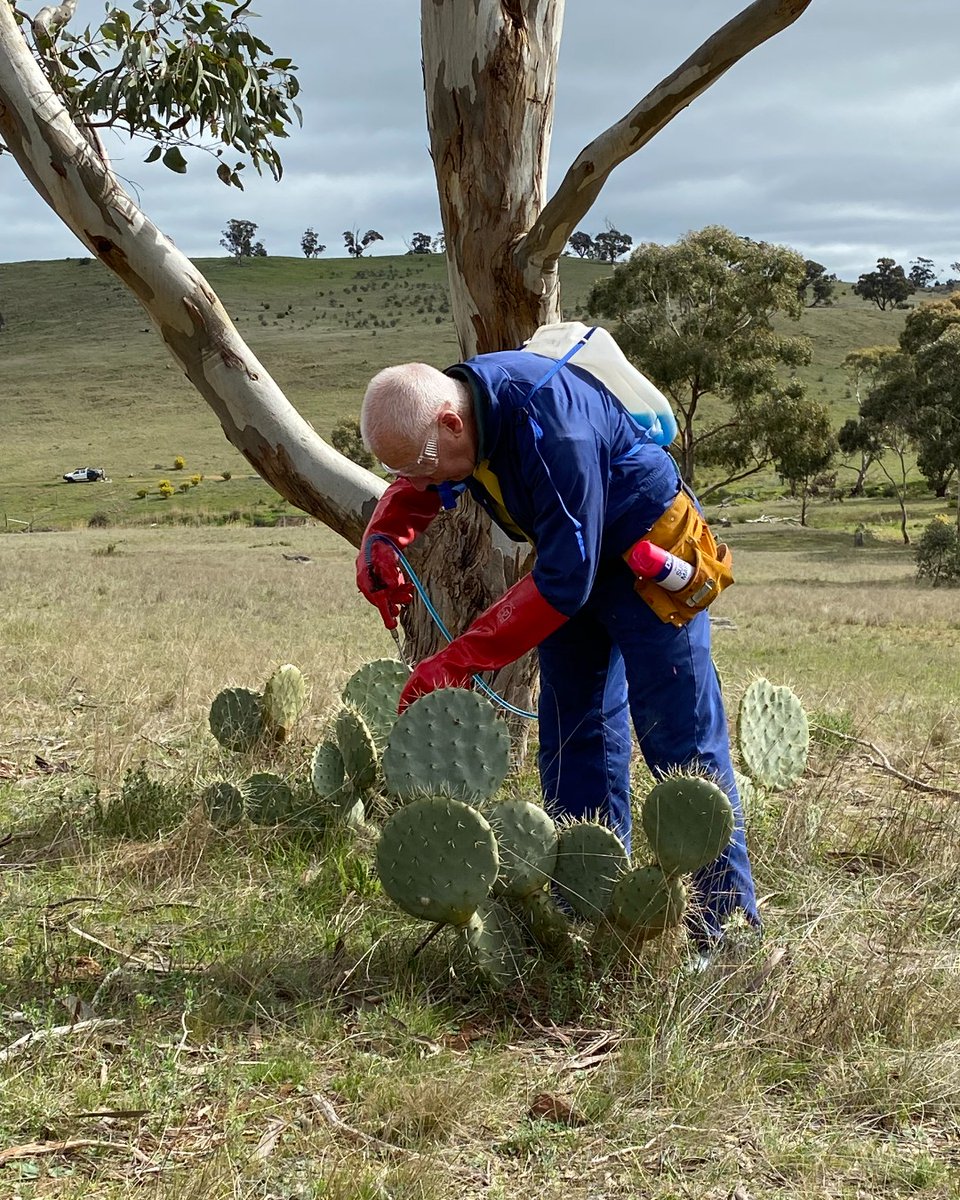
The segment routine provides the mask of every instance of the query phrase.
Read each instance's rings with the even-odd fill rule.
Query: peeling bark
[[[531,281],[515,252],[543,207],[554,106],[557,62],[564,5],[562,0],[524,4],[480,1],[468,15],[461,0],[423,0],[421,9],[424,81],[431,147],[446,242],[452,308],[464,357],[516,346],[540,325],[560,319],[557,262]]]

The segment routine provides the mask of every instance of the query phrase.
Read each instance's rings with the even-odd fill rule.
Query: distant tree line
[[[619,231],[608,222],[605,230],[593,237],[583,231],[577,231],[569,239],[568,246],[577,257],[610,263],[614,263],[631,249],[633,242],[632,237]]]
[[[941,287],[948,293],[960,287],[960,278],[949,278],[941,284],[932,259],[919,255],[906,271],[891,257],[879,257],[875,270],[861,274],[852,288],[853,293],[882,310],[907,307],[907,300],[917,292]],[[570,237],[565,255],[614,265],[633,248],[633,238],[617,229],[608,221],[604,230],[594,236],[579,230]],[[836,273],[828,273],[824,264],[805,258],[803,274],[796,284],[800,304],[809,307],[825,307],[835,303],[835,290],[839,282]],[[238,266],[246,257],[267,257],[267,251],[261,241],[253,241],[259,226],[250,221],[232,219],[224,231],[220,244],[229,250]],[[445,238],[442,230],[433,235],[417,230],[406,243],[408,255],[445,253]],[[377,230],[369,229],[363,234],[355,229],[343,231],[342,237],[347,254],[358,259],[374,242],[385,240]],[[307,259],[317,258],[327,249],[312,227],[307,227],[300,239],[301,251]],[[959,260],[950,264],[950,270],[960,275]]]

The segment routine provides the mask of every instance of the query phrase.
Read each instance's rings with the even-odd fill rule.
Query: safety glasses
[[[430,475],[436,470],[439,459],[439,448],[438,444],[439,428],[439,417],[432,425],[419,455],[415,461],[401,467],[393,467],[381,462],[382,469],[389,475],[397,477],[421,476]]]

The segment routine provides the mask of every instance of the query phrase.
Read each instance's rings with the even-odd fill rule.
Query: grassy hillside
[[[450,929],[416,951],[431,927],[402,915],[380,890],[370,844],[336,829],[211,828],[197,799],[207,782],[270,769],[302,782],[348,675],[363,661],[396,651],[373,610],[356,594],[350,550],[326,528],[274,531],[243,528],[82,530],[0,540],[0,928],[0,1196],[25,1200],[567,1200],[957,1200],[960,1111],[960,902],[960,721],[955,700],[960,623],[941,593],[915,587],[910,552],[892,545],[851,552],[848,541],[816,530],[733,528],[739,585],[724,594],[714,647],[731,714],[755,671],[796,688],[812,720],[813,750],[805,777],[785,792],[751,796],[747,826],[766,938],[702,976],[685,975],[683,935],[654,939],[614,972],[593,969],[589,955],[531,957],[523,979],[498,995],[477,985]],[[224,685],[256,686],[279,662],[296,661],[310,680],[312,703],[290,742],[249,756],[222,751],[206,729],[210,699]],[[537,795],[532,758],[510,781],[522,794]]]
[[[616,1197],[781,1200],[947,1200],[957,1195],[960,1094],[959,989],[960,727],[955,694],[960,621],[942,592],[916,587],[912,551],[888,539],[852,551],[850,525],[893,518],[893,501],[823,506],[815,529],[740,523],[729,530],[739,585],[723,595],[713,648],[732,724],[745,685],[758,673],[795,688],[811,718],[811,757],[803,779],[778,794],[753,790],[745,820],[766,935],[700,976],[687,975],[681,931],[651,941],[612,972],[598,970],[584,947],[564,960],[546,955],[502,995],[478,988],[449,929],[424,944],[428,928],[390,905],[378,883],[371,842],[337,828],[212,828],[198,799],[207,783],[271,769],[304,787],[313,748],[328,732],[344,681],[360,663],[397,650],[354,584],[351,548],[319,523],[287,529],[146,527],[176,512],[270,514],[284,507],[228,445],[209,410],[179,376],[132,302],[95,263],[0,265],[0,413],[4,419],[0,519],[85,525],[94,509],[141,527],[74,529],[0,540],[0,1192],[26,1200],[385,1200],[597,1200]],[[444,364],[456,357],[440,260],[400,258],[363,262],[264,260],[239,270],[222,261],[201,264],[256,352],[321,433],[356,407],[366,378],[383,364],[416,356]],[[208,732],[209,701],[225,685],[258,686],[281,661],[301,665],[312,700],[291,740],[241,756],[222,750]],[[804,314],[818,351],[806,379],[841,418],[851,405],[839,365],[849,347],[895,340],[903,314],[878,314],[847,295],[835,309]],[[136,487],[170,477],[176,454],[205,482],[169,501],[135,499]],[[599,267],[565,262],[566,311],[573,313]],[[62,470],[88,462],[108,469],[111,484],[64,485]],[[509,778],[519,794],[539,795],[532,753]]]
[[[113,522],[146,521],[241,511],[265,516],[292,510],[252,473],[247,463],[226,441],[212,412],[182,377],[134,299],[95,259],[71,259],[0,265],[0,309],[6,324],[0,336],[0,414],[4,429],[3,473],[0,479],[0,529],[23,521],[62,528],[104,511]],[[356,414],[365,382],[388,363],[418,358],[443,366],[459,357],[448,304],[444,258],[408,255],[367,260],[266,258],[236,266],[228,259],[199,260],[198,265],[221,297],[242,334],[293,403],[324,437],[341,417]],[[803,373],[812,395],[827,401],[841,422],[855,407],[841,365],[849,349],[897,340],[904,313],[882,313],[853,296],[847,286],[835,308],[805,311],[802,329],[814,339],[815,360]],[[565,312],[575,316],[592,282],[611,268],[574,259],[563,261]],[[61,483],[61,474],[82,464],[105,468],[110,483],[78,486]],[[162,477],[176,484],[196,472],[205,476],[203,484],[165,503],[155,491]],[[182,475],[171,471],[177,455],[187,462]],[[153,495],[138,501],[136,492],[145,486]]]

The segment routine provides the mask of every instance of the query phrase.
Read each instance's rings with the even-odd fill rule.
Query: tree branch
[[[738,482],[750,476],[755,474],[768,465],[769,459],[739,473],[731,475],[724,479],[711,484],[703,489],[698,488],[696,493],[702,502],[717,491],[731,483]]]
[[[74,16],[77,0],[65,0],[59,5],[52,5],[46,6],[39,10],[32,22],[33,31],[38,40],[38,46],[42,46],[43,41],[55,42],[60,32]]]
[[[357,545],[383,482],[333,450],[296,411],[238,333],[217,295],[191,261],[145,216],[98,153],[87,143],[29,50],[7,0],[0,0],[0,137],[36,191],[68,227],[139,300],[176,362],[216,415],[228,439],[279,494]]]
[[[517,247],[516,256],[521,268],[550,262],[557,259],[577,225],[592,206],[613,169],[647,143],[678,114],[748,53],[793,23],[806,9],[812,0],[756,0],[699,47],[681,66],[652,90],[632,111],[594,140],[579,155],[531,229]]]
[[[817,725],[810,725],[813,729],[833,737],[865,747],[876,755],[875,759],[867,759],[868,763],[902,782],[908,787],[928,793],[960,800],[960,790],[928,784],[899,770],[891,764],[887,755],[873,742],[829,728]]]

